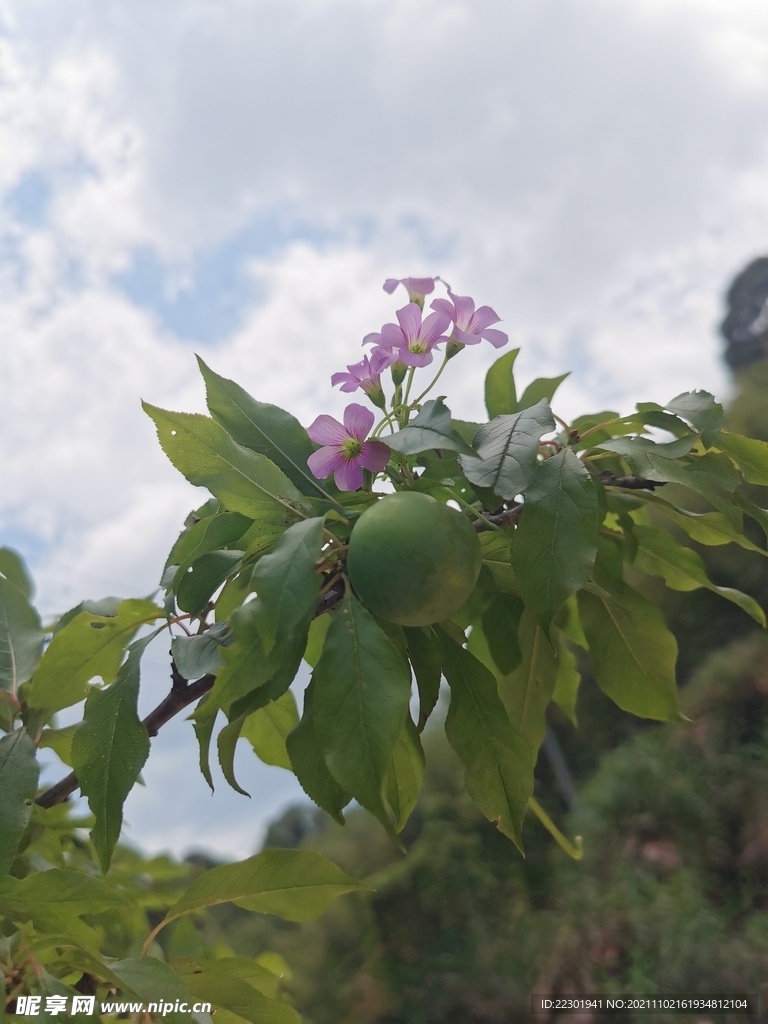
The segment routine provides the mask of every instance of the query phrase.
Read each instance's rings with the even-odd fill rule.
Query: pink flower
[[[308,458],[307,463],[314,476],[319,479],[325,479],[333,472],[336,485],[342,490],[353,491],[360,489],[363,483],[363,468],[376,472],[382,471],[389,461],[390,449],[385,443],[374,440],[365,440],[374,422],[374,413],[359,404],[351,404],[345,409],[343,425],[329,415],[320,415],[308,429],[308,435],[314,442],[325,445]]]
[[[486,339],[497,349],[508,343],[507,333],[492,329],[488,329],[490,325],[499,322],[500,318],[490,306],[481,306],[476,311],[474,301],[471,297],[454,295],[448,288],[448,295],[452,301],[437,299],[431,303],[431,307],[454,322],[454,328],[450,340],[460,345],[469,345],[478,344],[482,338]]]
[[[441,342],[450,340],[443,333],[450,323],[450,317],[438,312],[430,314],[422,321],[422,311],[416,303],[412,302],[396,312],[399,324],[384,324],[380,333],[367,335],[363,343],[372,343],[389,352],[394,352],[398,361],[407,366],[421,367],[433,362],[432,349]]]
[[[406,278],[402,279],[387,279],[382,287],[388,294],[392,294],[398,285],[402,284],[407,289],[410,302],[416,302],[422,309],[425,296],[433,292],[434,288],[434,282],[440,278]]]
[[[371,353],[370,358],[366,355],[361,362],[347,366],[348,373],[340,372],[334,373],[331,378],[332,387],[341,383],[341,391],[350,393],[360,388],[370,397],[377,396],[381,390],[380,377],[382,371],[396,361],[396,355],[381,348],[375,348]]]

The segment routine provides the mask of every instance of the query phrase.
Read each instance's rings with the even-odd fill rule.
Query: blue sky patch
[[[213,344],[231,335],[240,326],[245,311],[262,297],[260,290],[247,271],[248,260],[271,257],[277,250],[298,239],[320,247],[336,235],[304,224],[289,223],[276,217],[260,217],[218,246],[200,251],[186,266],[176,266],[165,263],[152,247],[143,247],[135,251],[130,269],[114,277],[113,282],[134,304],[155,314],[162,325],[183,339],[209,344]]]
[[[52,195],[52,190],[45,175],[41,171],[33,170],[24,175],[20,181],[7,195],[5,201],[6,205],[16,220],[31,228],[39,228],[45,222]]]

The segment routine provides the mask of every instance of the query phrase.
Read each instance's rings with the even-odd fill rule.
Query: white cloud
[[[105,592],[147,593],[183,516],[199,499],[161,454],[138,399],[173,408],[202,409],[203,395],[189,342],[172,331],[166,309],[143,281],[124,293],[115,274],[133,267],[139,251],[153,255],[154,290],[198,310],[214,306],[231,285],[236,310],[216,341],[196,346],[215,369],[307,420],[344,404],[329,388],[330,372],[360,358],[360,339],[391,316],[396,305],[380,291],[383,277],[435,272],[497,309],[517,346],[522,379],[575,370],[561,391],[564,414],[670,396],[693,386],[728,389],[715,330],[725,282],[768,242],[767,64],[768,21],[763,0],[543,0],[537,3],[462,0],[170,0],[163,2],[5,0],[0,6],[0,195],[8,197],[0,248],[0,425],[3,484],[0,529],[33,556],[47,610]],[[482,375],[495,353],[484,346],[450,363],[444,389],[457,414],[479,418]],[[30,214],[17,195],[31,177],[48,190]],[[158,812],[138,802],[137,822]]]

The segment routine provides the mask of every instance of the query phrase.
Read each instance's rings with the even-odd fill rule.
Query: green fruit
[[[347,561],[348,575],[355,592],[372,612],[394,622],[409,626],[423,626],[450,617],[463,605],[475,585],[481,566],[481,549],[477,534],[467,519],[455,510],[421,492],[400,492],[381,499],[363,513],[352,530]]]

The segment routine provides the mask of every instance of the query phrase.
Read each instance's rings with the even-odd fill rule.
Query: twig
[[[158,706],[145,717],[143,723],[150,737],[156,736],[160,728],[190,704],[212,689],[216,676],[208,674],[193,682],[187,682],[180,674],[172,662],[172,687],[170,692]],[[80,786],[76,774],[72,772],[38,796],[36,802],[40,807],[49,808],[65,801]]]
[[[618,478],[610,471],[605,470],[599,472],[598,475],[604,485],[624,488],[627,489],[647,489],[652,490],[665,484],[665,481],[660,481],[642,478],[632,475]]]
[[[523,504],[518,504],[509,509],[505,509],[498,513],[494,514],[484,514],[483,518],[475,520],[472,525],[477,532],[484,532],[491,528],[501,528],[517,524],[523,509]]]

